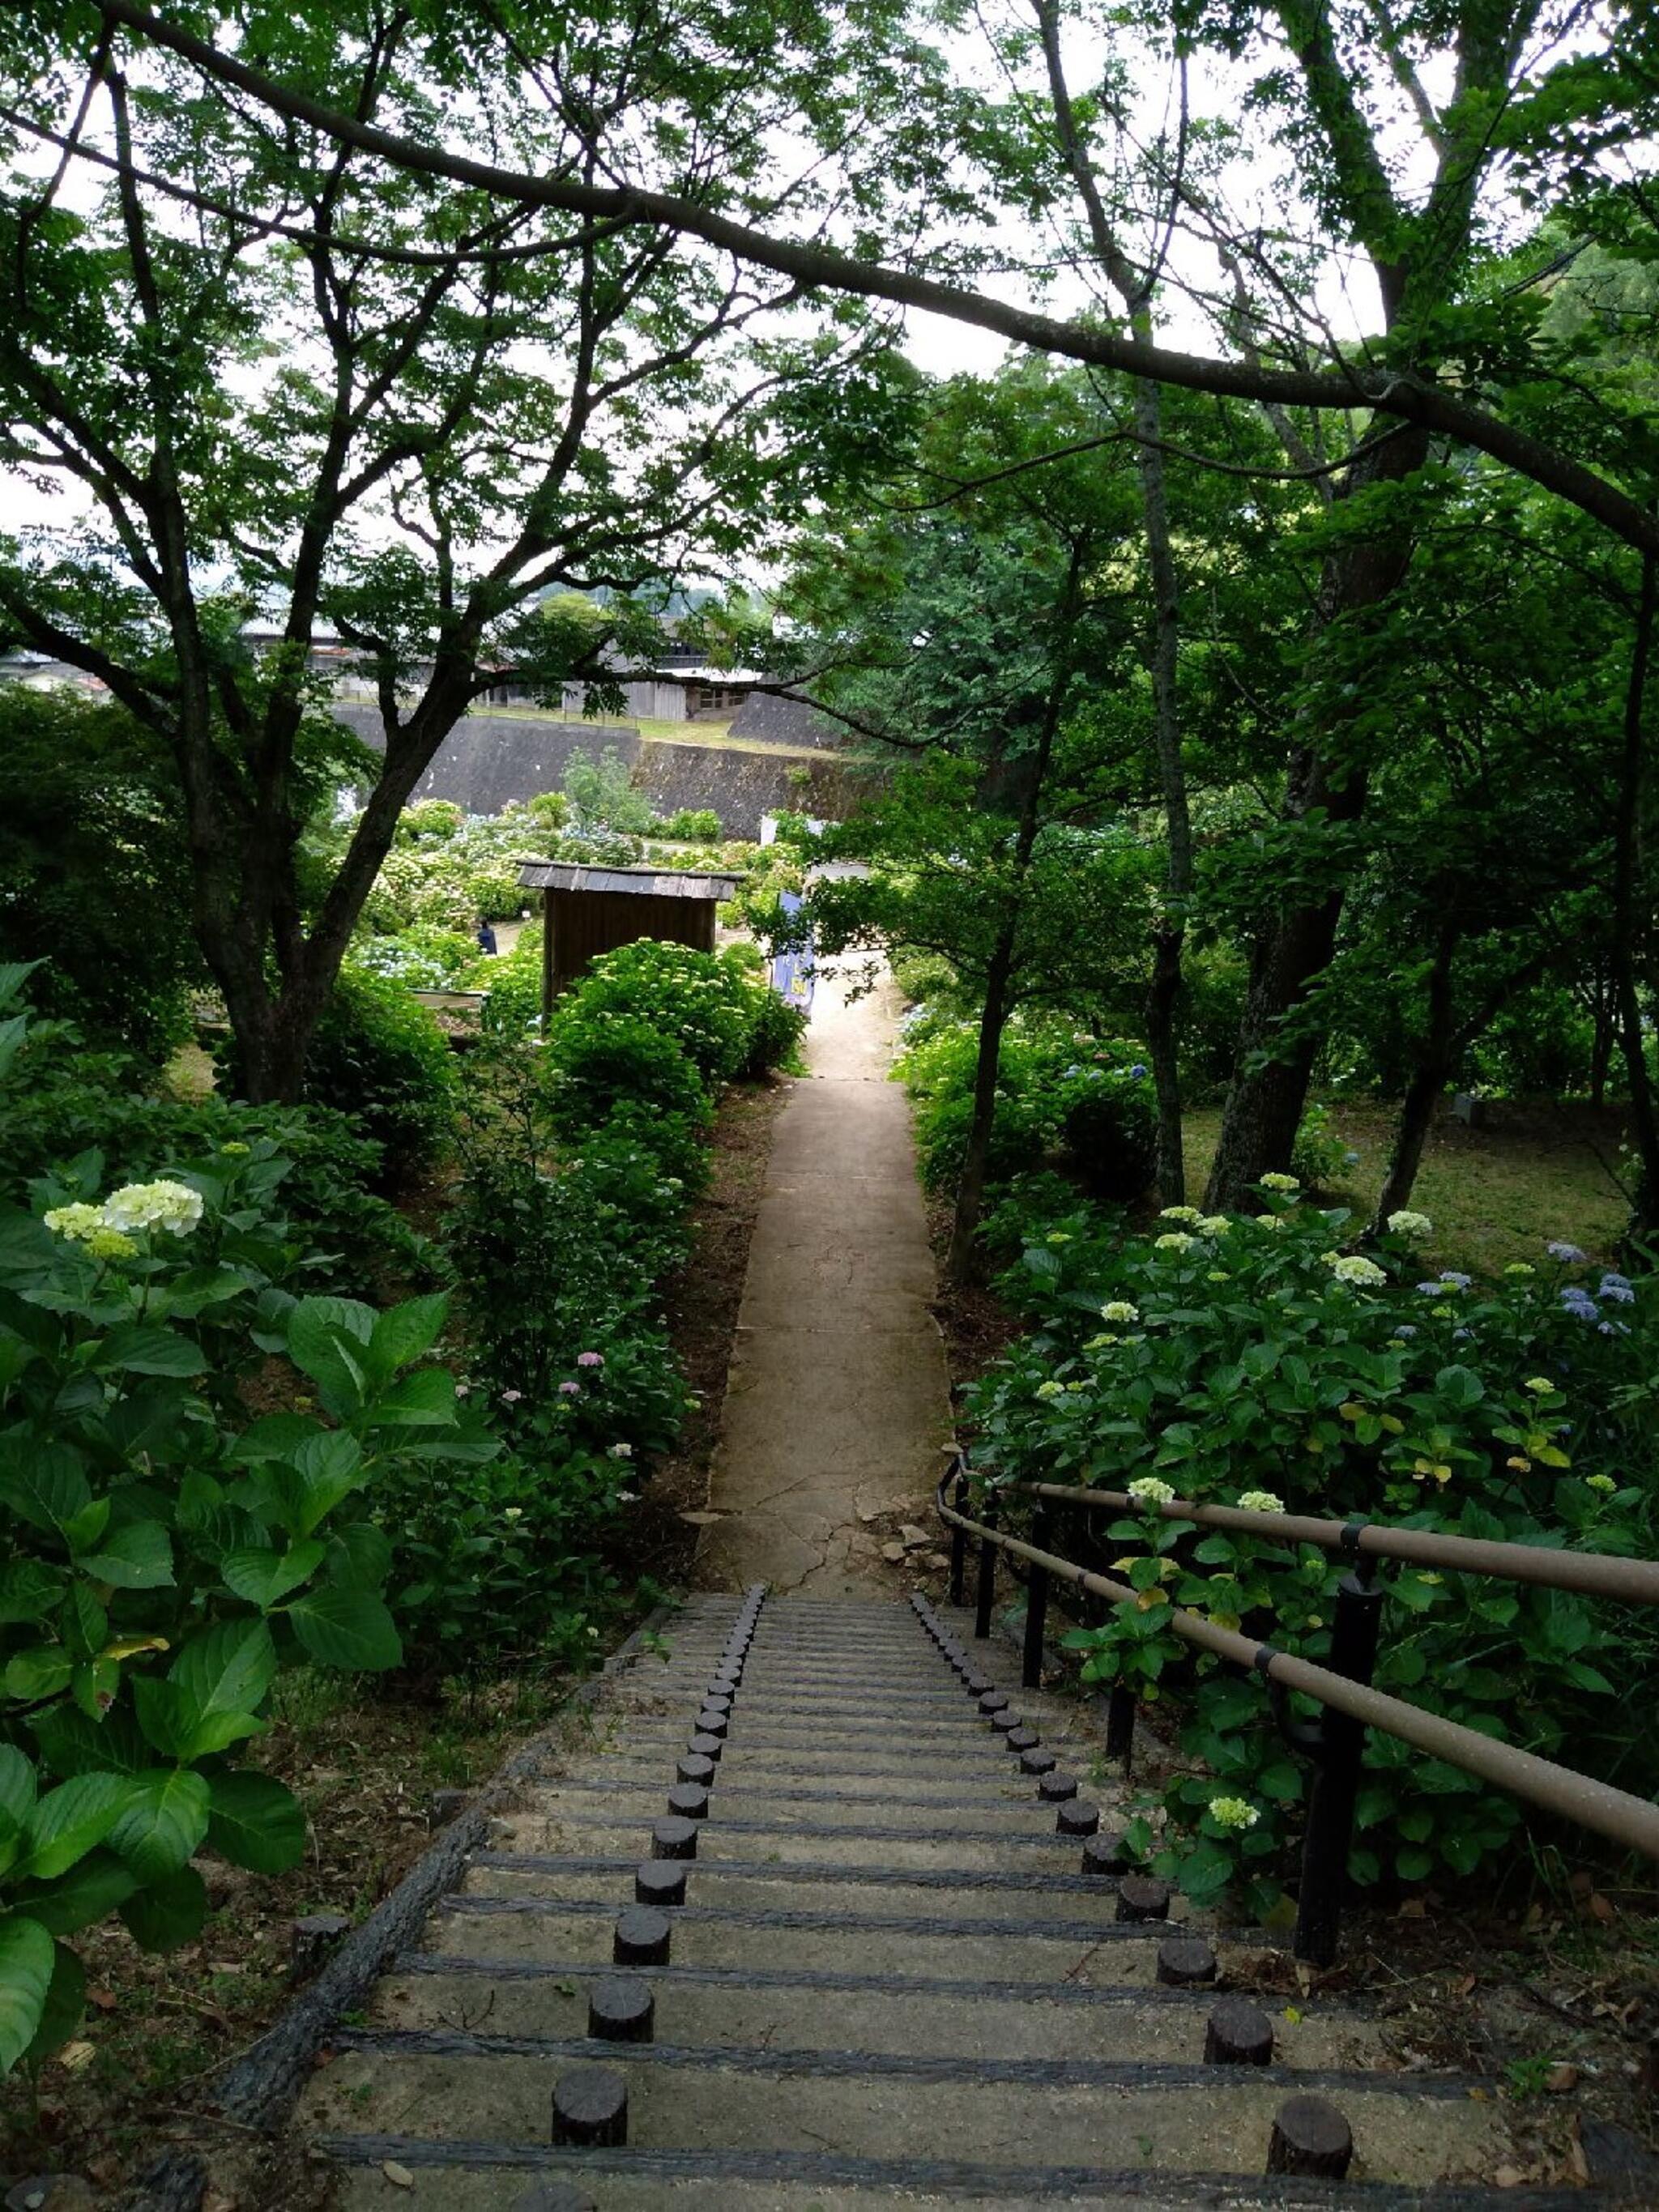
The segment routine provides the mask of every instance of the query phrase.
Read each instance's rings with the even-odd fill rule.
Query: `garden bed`
[[[1468,2068],[1493,2076],[1523,2108],[1516,2160],[1504,2178],[1515,2185],[1573,2186],[1611,2178],[1622,2160],[1633,2200],[1659,2203],[1659,1893],[1650,1872],[1553,1823],[1533,1822],[1525,1847],[1510,1850],[1493,1877],[1465,1883],[1446,1875],[1427,1885],[1371,1893],[1348,1911],[1338,1966],[1324,1974],[1297,1963],[1286,1948],[1286,1923],[1277,1917],[1259,1940],[1238,1963],[1238,1978],[1271,2009],[1297,2007],[1314,1990],[1359,2000],[1378,2012],[1401,2064]],[[1437,1127],[1416,1195],[1434,1219],[1434,1261],[1491,1273],[1540,1255],[1546,1236],[1573,1237],[1599,1256],[1613,1255],[1625,1211],[1613,1177],[1624,1118],[1619,1109],[1503,1102],[1478,1130],[1444,1116]],[[1030,1327],[988,1288],[941,1286],[937,1310],[945,1330],[954,1395],[981,1377]],[[1188,1703],[1177,1668],[1149,1732],[1137,1731],[1137,1776],[1159,1791],[1194,1765],[1175,1746]],[[1392,1117],[1388,1107],[1363,1102],[1332,1109],[1331,1125],[1362,1154],[1348,1197],[1357,1210],[1376,1194]],[[1200,1190],[1219,1115],[1201,1111],[1188,1117],[1188,1173]],[[949,1202],[930,1203],[930,1229],[941,1269],[951,1230]],[[1053,1637],[1066,1632],[1068,1592],[1051,1591]],[[945,1577],[920,1577],[939,1597]]]
[[[665,1287],[665,1306],[677,1363],[696,1400],[674,1449],[659,1459],[639,1509],[628,1522],[629,1572],[676,1587],[688,1578],[701,1525],[687,1516],[707,1509],[710,1468],[720,1437],[726,1388],[755,1222],[763,1192],[775,1120],[788,1094],[786,1082],[773,1079],[733,1085],[723,1100],[714,1136],[713,1170],[709,1188],[691,1212],[694,1249],[688,1264]]]
[[[292,1788],[307,1814],[311,1846],[302,1864],[274,1879],[206,1862],[211,1912],[199,1940],[168,1954],[144,1954],[113,1920],[80,1939],[92,1995],[83,2030],[41,2069],[36,2091],[21,2071],[0,2087],[0,2190],[25,2175],[52,2172],[85,2178],[98,2201],[116,2197],[159,2151],[175,2141],[223,2154],[243,2133],[204,2111],[202,2094],[211,2075],[267,2028],[289,2001],[293,1922],[324,1911],[360,1921],[394,1887],[430,1841],[436,1793],[477,1786],[540,1729],[571,1680],[543,1672],[479,1686],[446,1682],[424,1697],[406,1683],[376,1691],[362,1678],[311,1674],[283,1678],[272,1729],[261,1741],[261,1767]],[[634,1611],[616,1617],[594,1656],[623,1635],[653,1590],[683,1580],[696,1540],[697,1524],[684,1517],[704,1506],[738,1304],[782,1083],[767,1080],[735,1085],[725,1096],[714,1133],[713,1180],[692,1213],[692,1255],[665,1290],[674,1356],[698,1402],[674,1451],[663,1458],[621,1532],[627,1555],[612,1563],[640,1592]],[[222,2212],[238,2203],[300,2201],[295,2176],[270,2197],[261,2138],[249,2143],[245,2192],[209,2196]],[[234,2154],[213,2160],[222,2177],[241,2163]]]

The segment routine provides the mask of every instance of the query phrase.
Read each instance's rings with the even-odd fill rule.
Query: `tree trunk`
[[[1404,1096],[1396,1124],[1389,1167],[1371,1223],[1370,1235],[1379,1235],[1392,1213],[1408,1206],[1437,1106],[1449,1078],[1456,1046],[1453,1030],[1452,975],[1459,930],[1449,923],[1440,933],[1429,977],[1427,1023],[1423,1047]]]
[[[1590,1067],[1590,1098],[1593,1108],[1599,1111],[1604,1106],[1613,1053],[1616,1037],[1616,1014],[1604,975],[1597,974],[1591,1010],[1593,1026]]]
[[[1001,1040],[1011,1009],[1010,984],[1018,917],[1018,905],[1012,903],[988,969],[986,995],[979,1033],[970,1125],[957,1191],[946,1266],[947,1277],[956,1283],[973,1280],[977,1269],[976,1235],[982,1212],[990,1145],[994,1124]]]
[[[434,679],[417,713],[397,731],[388,731],[383,769],[369,793],[351,841],[308,931],[304,929],[295,858],[300,825],[286,817],[283,786],[274,787],[260,810],[236,812],[209,793],[192,814],[197,936],[224,999],[240,1060],[238,1091],[252,1103],[298,1103],[303,1094],[305,1066],[314,1030],[327,1005],[362,908],[395,838],[399,817],[423,771],[470,703],[465,663]]]
[[[1340,883],[1325,893],[1303,897],[1265,926],[1256,941],[1233,1075],[1205,1204],[1212,1212],[1240,1209],[1262,1173],[1287,1169],[1306,1098],[1317,1041],[1311,1034],[1285,1042],[1285,1028],[1333,957],[1346,887]],[[1334,758],[1340,724],[1306,732],[1291,768],[1284,812],[1293,822],[1320,811],[1333,827],[1352,823],[1363,815],[1367,793],[1367,775],[1361,763]],[[1393,533],[1336,552],[1327,560],[1320,597],[1320,629],[1380,605],[1395,590],[1410,561],[1410,542]],[[1412,430],[1373,450],[1352,471],[1345,497],[1379,482],[1398,480],[1419,468],[1428,450],[1426,434]]]
[[[1072,677],[1071,643],[1078,613],[1085,555],[1083,544],[1073,544],[1056,628],[1055,659],[1037,743],[1024,770],[1008,895],[1002,922],[988,965],[986,994],[978,1042],[973,1113],[963,1171],[958,1183],[945,1271],[951,1281],[965,1282],[975,1279],[978,1257],[975,1240],[982,1212],[987,1164],[994,1121],[1001,1036],[1015,1000],[1014,981],[1018,940],[1025,885],[1042,823],[1042,795]]]
[[[1640,1170],[1630,1231],[1639,1235],[1659,1224],[1659,1112],[1647,1063],[1637,969],[1638,890],[1641,863],[1642,809],[1644,795],[1644,714],[1646,683],[1656,617],[1656,583],[1659,566],[1651,554],[1644,557],[1626,702],[1620,799],[1615,830],[1611,958],[1620,1042],[1631,1095],[1632,1124]]]
[[[1154,930],[1152,971],[1144,1007],[1147,1048],[1154,1079],[1158,1119],[1158,1188],[1164,1205],[1181,1204],[1185,1199],[1184,1147],[1176,1022],[1182,989],[1185,922],[1193,883],[1190,817],[1182,754],[1177,684],[1179,588],[1170,538],[1159,388],[1144,381],[1136,387],[1135,410],[1143,507],[1153,602],[1153,630],[1150,671],[1153,702],[1155,747],[1165,813],[1167,855],[1164,908]]]

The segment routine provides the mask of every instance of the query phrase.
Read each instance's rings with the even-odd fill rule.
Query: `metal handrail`
[[[1634,1603],[1659,1605],[1659,1563],[1601,1553],[1466,1538],[1380,1523],[1357,1516],[1346,1522],[1208,1504],[1182,1499],[1155,1504],[1119,1492],[1032,1482],[1012,1482],[995,1486],[998,1496],[1024,1495],[1049,1503],[1156,1513],[1163,1518],[1313,1546],[1331,1551],[1448,1569]]]
[[[1659,1860],[1659,1806],[1370,1687],[1382,1593],[1348,1576],[1340,1590],[1334,1635],[1351,1671],[1334,1671],[1230,1630],[1171,1603],[1165,1623],[1178,1638],[1266,1680],[1273,1695],[1299,1691],[1341,1718],[1300,1733],[1299,1745],[1321,1764],[1305,1844],[1296,1945],[1297,1954],[1327,1964],[1334,1954],[1337,1911],[1350,1838],[1364,1728],[1373,1726],[1434,1757],[1628,1848]],[[953,1532],[952,1595],[959,1596],[963,1547],[969,1535],[980,1540],[976,1635],[989,1634],[994,1559],[999,1552],[1024,1560],[1034,1571],[1027,1623],[1025,1680],[1030,1686],[1040,1671],[1042,1614],[1051,1576],[1117,1605],[1140,1602],[1138,1590],[952,1508],[945,1498],[950,1472],[939,1483],[936,1509]],[[1272,1518],[1297,1519],[1243,1513],[1237,1516],[1254,1528]],[[965,1504],[966,1481],[957,1465],[958,1501]],[[1121,1732],[1115,1747],[1127,1752],[1127,1735]]]

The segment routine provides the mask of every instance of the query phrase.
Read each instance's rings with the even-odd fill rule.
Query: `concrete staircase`
[[[769,1599],[761,1591],[698,1600],[617,1674],[565,1770],[528,1789],[374,1992],[362,2024],[340,2027],[299,2114],[313,2153],[337,2165],[340,2204],[481,2212],[575,2212],[579,2207],[844,2208],[905,2204],[1579,2206],[1590,2195],[1486,2187],[1506,2153],[1505,2112],[1488,2084],[1401,2069],[1377,2022],[1310,2001],[1292,2020],[1280,1997],[1249,2002],[1225,1939],[1183,1922],[1185,1901],[1121,1869],[1088,1713],[1076,1702],[1013,1690],[1011,1653],[967,1640],[967,1624],[912,1604]]]

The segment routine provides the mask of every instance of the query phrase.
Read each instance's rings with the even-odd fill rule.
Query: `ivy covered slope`
[[[1120,1221],[1062,1199],[1050,1179],[1009,1201],[999,1226],[1024,1231],[1003,1289],[1036,1325],[973,1391],[975,1458],[985,1479],[1079,1482],[1128,1492],[1139,1507],[1106,1528],[1139,1601],[1073,1635],[1091,1680],[1121,1681],[1148,1704],[1167,1698],[1182,1750],[1197,1768],[1174,1781],[1134,1832],[1137,1845],[1197,1897],[1239,1883],[1251,1909],[1268,1911],[1279,1895],[1305,1778],[1272,1725],[1265,1684],[1230,1676],[1175,1638],[1170,1607],[1185,1606],[1316,1661],[1328,1656],[1340,1561],[1318,1549],[1216,1532],[1158,1512],[1172,1500],[1377,1519],[1471,1537],[1650,1555],[1656,1538],[1652,1301],[1621,1273],[1590,1268],[1577,1246],[1554,1239],[1488,1284],[1455,1269],[1432,1273],[1414,1255],[1432,1228],[1423,1214],[1398,1210],[1367,1251],[1344,1249],[1347,1215],[1306,1202],[1293,1176],[1266,1176],[1255,1215],[1170,1207],[1149,1235],[1124,1237]],[[1559,1592],[1406,1569],[1389,1571],[1377,1686],[1476,1729],[1644,1791],[1659,1780],[1639,1723],[1659,1686],[1659,1633],[1640,1613]],[[1523,1813],[1509,1797],[1376,1731],[1369,1736],[1352,1873],[1362,1884],[1417,1882],[1442,1869],[1468,1875],[1514,1838]]]
[[[383,1312],[348,1298],[304,1295],[321,1259],[282,1211],[289,1159],[270,1137],[228,1140],[162,1176],[110,1187],[95,1150],[32,1186],[29,1206],[0,1208],[0,2071],[52,2050],[70,2034],[82,2008],[82,1975],[70,1939],[115,1911],[143,1947],[163,1950],[190,1939],[203,1925],[206,1890],[193,1862],[202,1851],[266,1874],[293,1865],[305,1849],[304,1817],[286,1788],[258,1771],[257,1748],[278,1673],[297,1664],[382,1671],[401,1660],[400,1638],[381,1593],[392,1552],[372,1514],[374,1491],[389,1473],[438,1455],[489,1456],[494,1443],[459,1413],[452,1376],[424,1361],[446,1320],[443,1297],[420,1297]],[[250,1419],[242,1389],[253,1370],[285,1362],[295,1373],[294,1410]],[[0,1027],[0,1082],[28,1038],[30,1015],[14,1010]],[[27,970],[0,970],[0,1005],[14,1007]]]

